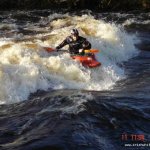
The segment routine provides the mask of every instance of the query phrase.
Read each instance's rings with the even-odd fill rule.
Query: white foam
[[[114,24],[107,23],[103,21],[94,19],[94,17],[86,15],[80,16],[82,17],[76,16],[72,17],[65,15],[66,18],[54,20],[50,24],[54,29],[50,32],[51,36],[45,41],[38,40],[25,42],[12,43],[10,47],[6,47],[0,51],[0,81],[1,85],[0,90],[0,103],[11,103],[26,100],[30,94],[36,92],[38,89],[43,90],[47,90],[48,88],[55,89],[73,89],[96,90],[96,91],[103,90],[111,90],[117,81],[125,77],[124,69],[118,66],[118,63],[125,61],[137,54],[137,51],[134,46],[134,36],[129,35],[122,29]],[[92,43],[93,47],[101,50],[99,54],[98,53],[97,58],[102,64],[101,68],[93,69],[84,68],[80,63],[75,61],[70,58],[69,54],[58,54],[48,53],[43,50],[39,45],[48,45],[55,46],[59,44],[64,38],[70,34],[70,29],[74,28],[74,27],[78,28],[81,34],[82,35],[87,37],[88,39]],[[0,44],[3,46],[8,43],[5,41],[6,43]]]
[[[133,24],[139,24],[142,25],[140,24],[146,25],[150,24],[150,20],[146,20],[144,21],[138,20],[134,18],[130,19],[128,19],[121,25],[126,26]]]

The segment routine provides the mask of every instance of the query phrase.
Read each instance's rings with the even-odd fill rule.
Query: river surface
[[[129,149],[150,150],[150,58],[150,13],[137,11],[112,13],[104,13],[92,12],[88,10],[76,12],[57,12],[49,10],[35,10],[31,11],[1,11],[0,14],[0,149],[5,150],[41,150],[43,149],[52,150],[117,150]],[[102,66],[97,68],[91,69],[83,67],[80,63],[71,59],[68,53],[58,52],[53,52],[49,53],[44,50],[44,46],[56,47],[65,37],[69,35],[72,28],[77,28],[82,36],[86,37],[92,44],[92,48],[101,50],[96,55],[97,60],[101,62]],[[139,146],[133,144],[144,144]]]

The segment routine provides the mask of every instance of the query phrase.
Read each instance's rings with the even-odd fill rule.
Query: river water
[[[130,149],[141,149],[148,150],[150,141],[149,131],[150,121],[150,111],[149,107],[150,101],[150,40],[150,13],[137,11],[127,12],[98,13],[87,10],[74,13],[75,12],[57,12],[49,10],[34,10],[32,11],[1,11],[0,14],[0,106],[0,149],[6,150],[9,149],[28,150],[32,149],[65,150],[112,150],[129,149],[126,144],[130,144]],[[68,53],[54,52],[48,53],[42,47],[47,46],[55,47],[69,34],[72,28],[77,28],[82,36],[86,37],[92,44],[92,48],[101,50],[96,54],[96,58],[102,63],[101,67],[92,69],[86,68],[77,62],[71,59]],[[146,144],[148,145],[136,147],[132,144]],[[144,141],[138,138],[139,134],[143,137]]]

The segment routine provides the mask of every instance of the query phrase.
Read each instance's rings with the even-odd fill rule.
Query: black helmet
[[[78,30],[74,28],[74,29],[71,30],[71,34],[74,35],[78,36],[79,34]]]

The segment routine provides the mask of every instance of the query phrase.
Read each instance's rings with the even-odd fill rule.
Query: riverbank
[[[0,10],[19,9],[58,9],[65,8],[68,10],[85,9],[89,9],[99,11],[111,11],[128,10],[150,10],[150,1],[148,0],[134,0],[130,1],[128,0],[124,1],[120,0],[82,0],[35,0],[37,1],[33,0],[2,0],[4,1],[0,1]]]

